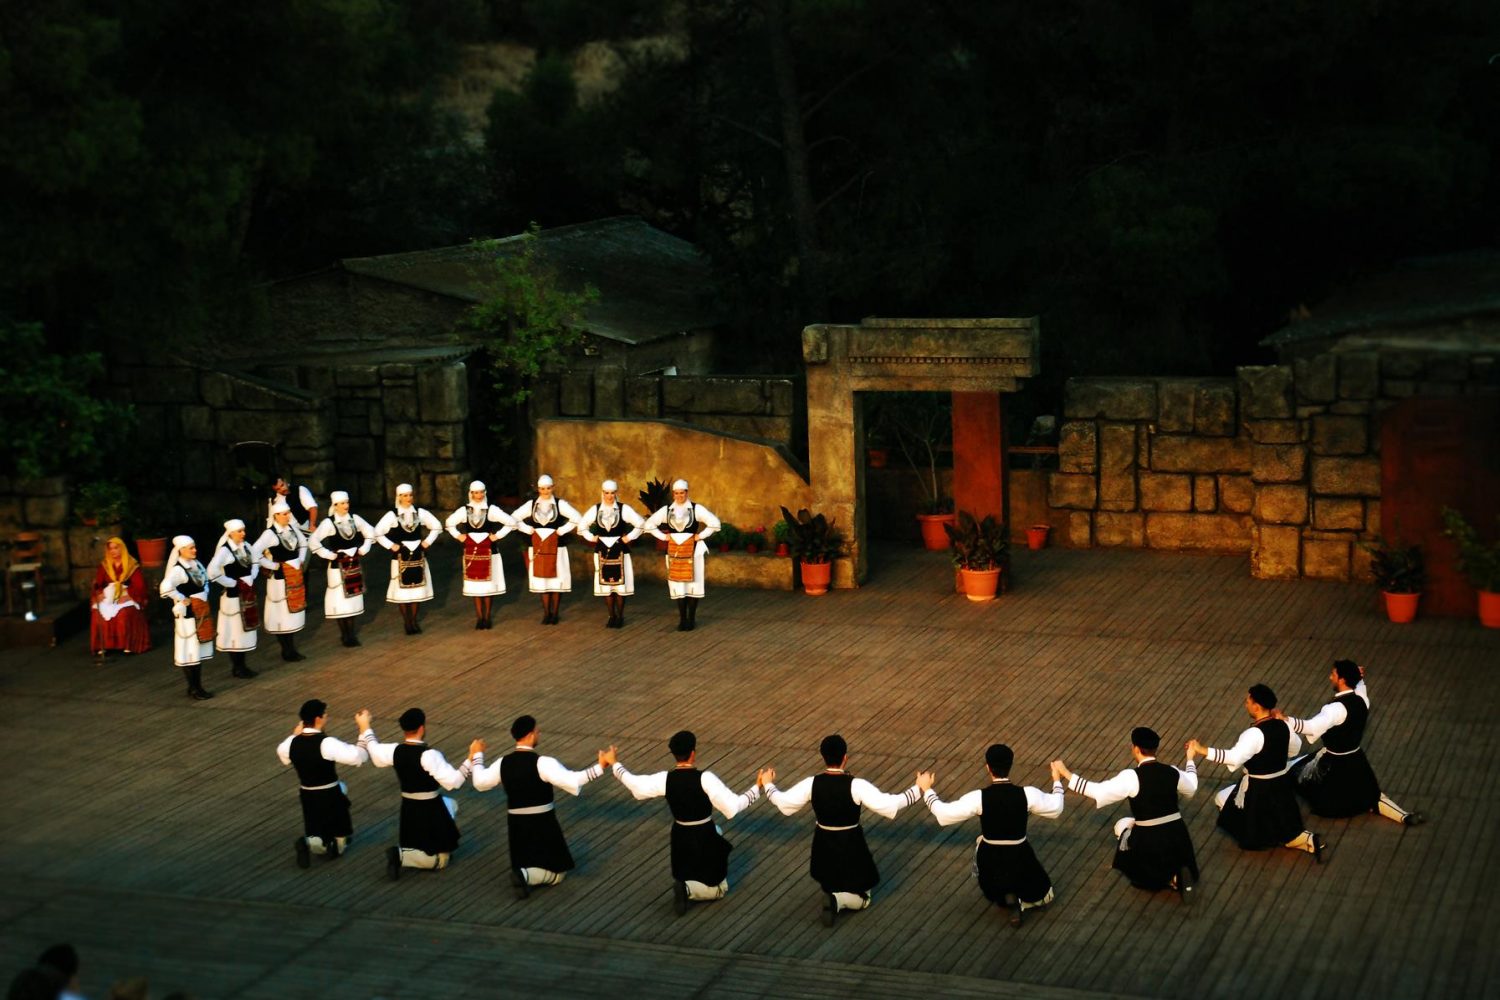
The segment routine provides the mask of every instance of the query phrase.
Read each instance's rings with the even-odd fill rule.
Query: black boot
[[[207,700],[213,697],[212,693],[208,692],[202,687],[201,679],[202,665],[193,665],[184,668],[187,680],[187,686],[188,696],[195,701]]]
[[[247,665],[245,652],[230,652],[232,667],[231,673],[234,678],[248,679],[257,676],[257,672],[253,671]]]
[[[695,628],[696,620],[696,609],[698,602],[698,598],[689,597],[684,599],[687,606],[687,617],[686,630],[691,631]]]
[[[685,631],[689,630],[688,621],[688,598],[682,598],[678,600],[679,614],[679,620],[678,631]]]
[[[281,648],[282,660],[289,662],[299,662],[305,660],[305,656],[296,649],[293,635],[285,635],[278,637]]]
[[[626,599],[624,595],[616,595],[615,628],[622,628],[625,623],[624,614],[624,610]]]

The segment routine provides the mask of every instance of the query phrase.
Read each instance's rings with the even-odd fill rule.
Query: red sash
[[[214,641],[216,634],[215,627],[208,602],[198,597],[189,598],[190,609],[196,622],[196,637],[201,642]]]
[[[340,555],[338,559],[343,595],[347,599],[363,595],[363,582],[361,562],[359,555]]]
[[[558,576],[557,568],[559,553],[559,537],[555,532],[544,538],[532,535],[532,576],[539,579],[552,579]]]
[[[463,570],[466,581],[487,582],[491,579],[491,566],[492,550],[491,543],[487,536],[484,541],[475,542],[470,534],[465,534],[463,540]]]
[[[289,613],[294,614],[305,611],[306,605],[306,592],[304,576],[301,570],[283,563],[282,567],[287,607]]]
[[[235,596],[239,599],[241,619],[241,628],[247,632],[258,628],[260,624],[260,618],[257,597],[253,584],[243,580],[238,580]]]

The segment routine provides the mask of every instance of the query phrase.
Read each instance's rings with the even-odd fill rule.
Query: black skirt
[[[1292,768],[1296,792],[1306,801],[1311,812],[1321,817],[1346,818],[1364,814],[1377,808],[1381,796],[1378,781],[1363,751],[1357,750],[1349,754],[1337,755],[1323,751],[1301,758]]]
[[[510,864],[514,868],[535,867],[558,873],[573,870],[575,864],[554,811],[531,814],[507,814]]]
[[[1284,845],[1302,833],[1304,828],[1291,777],[1289,773],[1273,778],[1261,779],[1249,778],[1243,810],[1235,805],[1238,789],[1231,793],[1219,815],[1218,826],[1230,833],[1244,850],[1262,850]]]
[[[673,822],[671,830],[670,860],[673,879],[679,881],[695,881],[715,886],[727,879],[727,861],[733,845],[720,834],[713,822],[687,826]]]
[[[880,881],[879,873],[861,828],[857,826],[848,830],[828,830],[815,826],[812,845],[810,871],[811,877],[818,882],[824,892],[846,892],[861,894],[871,891]]]
[[[1195,882],[1200,877],[1192,841],[1185,823],[1180,819],[1155,826],[1133,826],[1122,835],[1115,854],[1112,867],[1126,875],[1133,886],[1153,891],[1169,888],[1172,878],[1184,867],[1188,868]]]
[[[340,837],[348,837],[353,834],[349,800],[341,788],[337,785],[330,788],[314,790],[298,789],[303,816],[305,837],[319,837],[325,841]]]
[[[1003,904],[1005,894],[1013,893],[1023,902],[1040,903],[1051,889],[1050,878],[1038,860],[1029,842],[1011,845],[988,844],[981,840],[976,847],[975,863],[979,886],[986,899],[997,904]]]
[[[458,846],[460,833],[441,796],[430,799],[411,799],[403,797],[401,803],[399,842],[401,847],[423,851],[430,854],[450,853]]]

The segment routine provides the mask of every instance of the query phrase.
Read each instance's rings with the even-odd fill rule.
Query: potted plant
[[[917,392],[880,394],[874,399],[872,424],[884,438],[893,441],[913,472],[922,490],[924,500],[916,516],[925,548],[939,552],[949,546],[944,527],[955,522],[951,499],[943,495],[937,465],[938,455],[951,440],[952,425],[951,396],[937,393]]]
[[[949,538],[953,561],[962,579],[964,593],[972,602],[993,600],[1000,587],[1000,577],[1008,565],[1008,531],[1006,525],[992,515],[985,516],[981,522],[965,510],[957,515],[956,524],[945,526],[945,532]]]
[[[742,530],[730,522],[722,522],[720,527],[713,534],[720,552],[729,552],[740,544],[742,537]]]
[[[1457,510],[1445,507],[1442,512],[1444,535],[1454,540],[1459,547],[1459,570],[1478,592],[1478,616],[1482,625],[1489,628],[1500,628],[1500,538],[1493,542],[1485,542],[1475,527]]]
[[[787,526],[791,554],[799,560],[804,591],[813,596],[827,594],[831,580],[832,560],[843,552],[843,540],[841,534],[834,529],[834,523],[821,514],[812,514],[805,508],[798,511],[795,518],[785,506],[782,506],[783,521]]]
[[[159,568],[165,565],[168,553],[170,531],[167,523],[154,508],[147,507],[148,512],[134,512],[129,521],[129,529],[134,540],[138,558],[142,566],[149,568]]]
[[[86,483],[80,486],[74,497],[74,509],[84,525],[95,526],[101,523],[111,524],[121,520],[129,506],[129,495],[123,486],[111,481],[101,480]]]
[[[790,557],[790,542],[792,535],[791,525],[786,520],[778,520],[772,528],[773,539],[775,543],[775,555],[779,557]]]
[[[1033,550],[1045,549],[1051,528],[1050,524],[1036,524],[1027,527],[1027,537],[1028,549]]]
[[[764,525],[758,529],[747,532],[743,535],[742,542],[747,553],[756,554],[767,544]]]
[[[670,504],[672,499],[670,487],[663,480],[653,479],[646,484],[645,488],[638,492],[638,496],[649,517],[662,508]],[[659,551],[667,551],[668,542],[662,539],[656,539],[656,546]]]
[[[1372,542],[1363,546],[1371,555],[1371,572],[1383,595],[1384,606],[1388,619],[1394,623],[1408,623],[1414,620],[1426,576],[1420,547],[1402,545],[1399,541],[1391,542],[1377,536]]]

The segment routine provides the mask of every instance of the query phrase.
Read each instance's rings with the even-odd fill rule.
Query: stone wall
[[[28,480],[0,478],[0,541],[8,546],[18,532],[36,532],[42,536],[43,581],[47,589],[47,601],[53,608],[65,595],[82,599],[88,596],[97,566],[102,560],[107,539],[122,533],[120,524],[84,526],[71,513],[70,485],[64,477],[55,476]],[[3,554],[9,562],[9,548]]]

